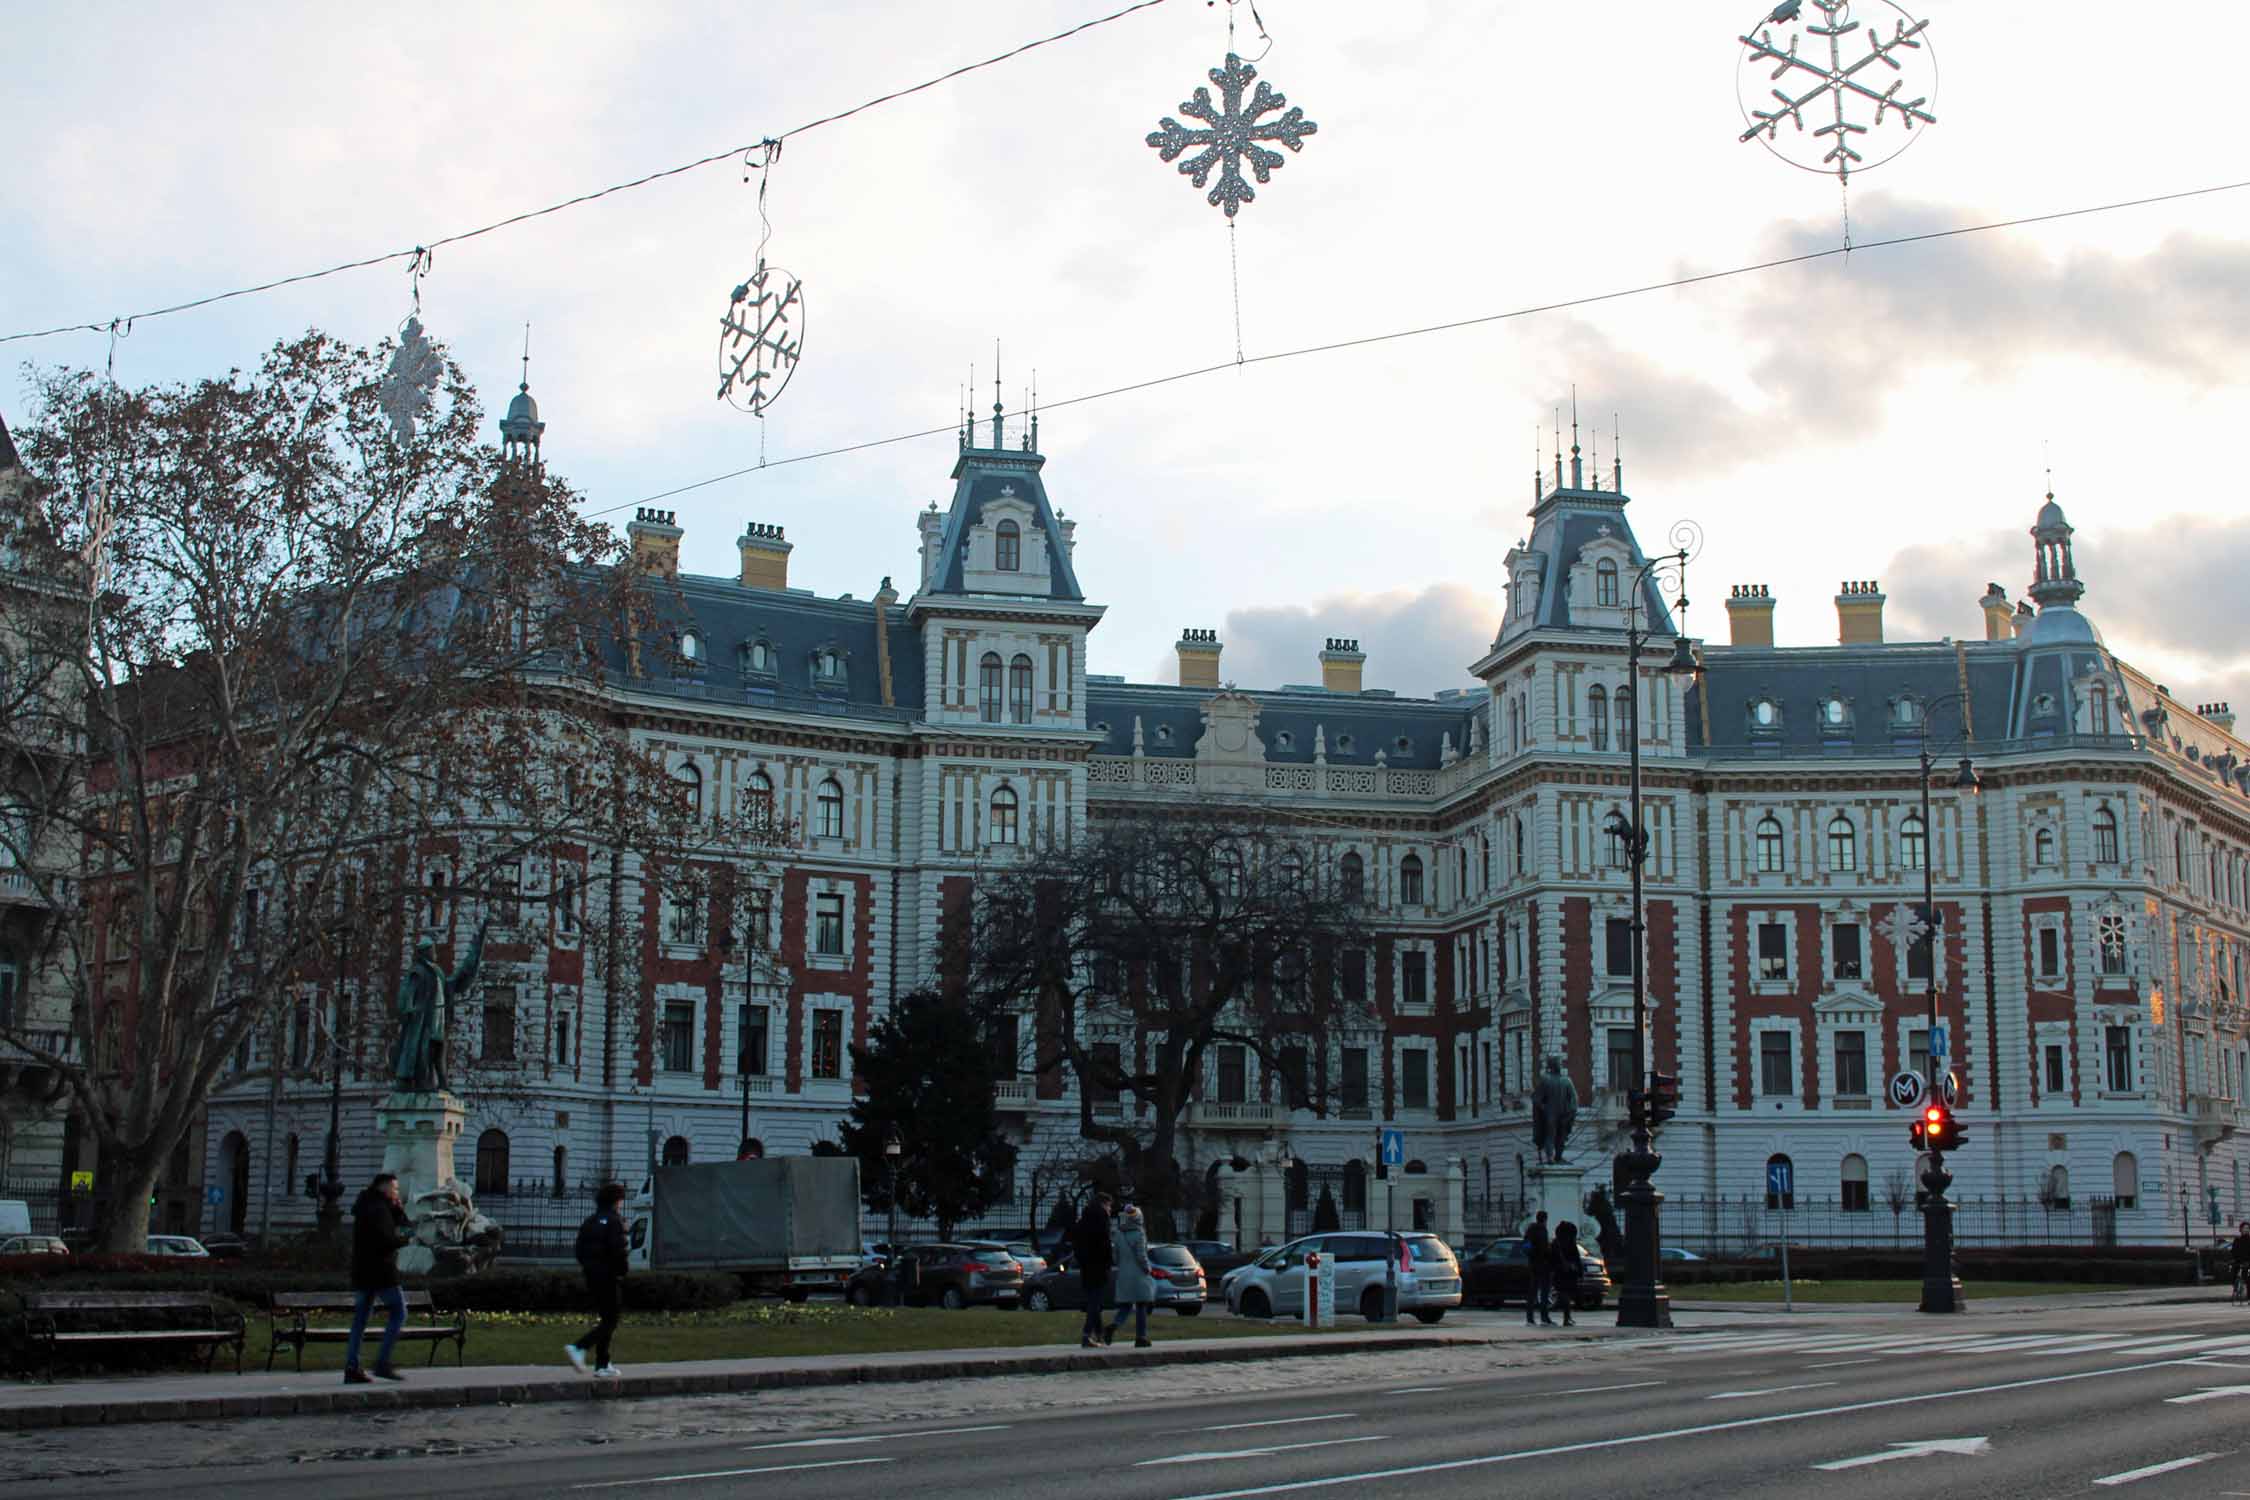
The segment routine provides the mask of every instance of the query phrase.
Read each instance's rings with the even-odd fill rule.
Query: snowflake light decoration
[[[442,376],[442,360],[432,342],[426,336],[418,318],[408,318],[386,372],[378,388],[378,404],[391,424],[395,439],[403,446],[413,441],[419,420],[431,409],[436,388]]]
[[[1809,0],[1820,16],[1805,27],[1805,34],[1826,43],[1826,58],[1799,56],[1800,35],[1792,31],[1785,46],[1777,40],[1773,24],[1798,19],[1801,0],[1785,0],[1751,31],[1737,37],[1745,49],[1740,67],[1746,128],[1738,138],[1742,143],[1757,138],[1790,164],[1847,179],[1852,171],[1886,162],[1913,143],[1916,125],[1936,123],[1928,106],[1935,90],[1935,59],[1925,35],[1929,21],[1915,20],[1890,0],[1870,0],[1895,14],[1887,40],[1878,23],[1866,26],[1867,51],[1853,60],[1846,57],[1845,44],[1863,25],[1851,16],[1852,0]],[[1894,148],[1870,162],[1857,144],[1895,116],[1903,134]],[[1764,83],[1771,107],[1758,107],[1749,100],[1750,72],[1773,65]],[[1806,141],[1806,106],[1815,106],[1815,125]],[[1853,115],[1870,103],[1873,117],[1864,124]],[[1791,138],[1779,135],[1784,123],[1795,126]]]
[[[1933,931],[1933,924],[1924,917],[1919,907],[1900,904],[1875,929],[1896,949],[1903,950],[1919,945]]]
[[[1207,128],[1193,128],[1168,115],[1145,139],[1168,164],[1195,147],[1203,148],[1179,164],[1178,171],[1202,189],[1217,166],[1220,180],[1207,194],[1207,201],[1233,219],[1243,203],[1254,201],[1256,194],[1241,170],[1246,160],[1258,184],[1268,183],[1272,172],[1285,164],[1284,156],[1258,143],[1272,142],[1300,152],[1304,137],[1316,133],[1318,127],[1267,83],[1258,80],[1257,70],[1230,51],[1222,68],[1209,70],[1210,81],[1220,87],[1221,104],[1214,108],[1210,90],[1202,87],[1179,106],[1181,114],[1206,122]],[[1255,81],[1256,87],[1246,108],[1243,102],[1244,89]],[[1276,110],[1286,110],[1276,120],[1263,118]]]
[[[751,277],[734,289],[721,323],[719,399],[756,416],[778,399],[798,365],[803,344],[805,307],[801,282],[779,267],[770,267],[761,256]]]

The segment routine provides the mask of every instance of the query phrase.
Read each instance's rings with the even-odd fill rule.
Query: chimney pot
[[[1738,647],[1771,647],[1774,643],[1773,621],[1774,601],[1766,584],[1737,584],[1732,587],[1726,603],[1730,627],[1731,644]]]
[[[1199,628],[1185,628],[1176,647],[1179,686],[1213,689],[1220,687],[1219,670],[1222,646],[1215,629]]]
[[[738,540],[740,563],[739,582],[741,586],[775,590],[787,589],[788,559],[793,546],[784,538],[784,528],[777,524],[749,522]]]
[[[627,528],[634,563],[645,571],[668,578],[677,575],[682,530],[677,526],[675,512],[647,507],[637,507],[634,520]]]
[[[1879,644],[1884,640],[1882,614],[1886,597],[1875,580],[1847,580],[1841,584],[1836,599],[1840,645]]]

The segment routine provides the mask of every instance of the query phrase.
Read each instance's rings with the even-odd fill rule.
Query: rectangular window
[[[844,1014],[840,1010],[825,1009],[814,1012],[812,1055],[812,1076],[817,1079],[834,1080],[842,1078]]]
[[[1607,1087],[1613,1090],[1624,1090],[1634,1087],[1634,1037],[1631,1027],[1610,1027],[1606,1033],[1607,1071]]]
[[[1339,962],[1340,990],[1343,1001],[1349,1006],[1364,1006],[1367,999],[1367,954],[1361,949],[1346,949],[1341,955]]]
[[[765,950],[771,947],[771,891],[757,887],[747,893],[744,916],[746,945],[752,950]]]
[[[2101,973],[2107,976],[2123,975],[2126,970],[2125,918],[2120,914],[2109,914],[2098,917],[2098,942]]]
[[[1631,920],[1627,918],[1609,918],[1606,923],[1606,973],[1612,977],[1630,977],[1633,965],[1634,943]]]
[[[2044,1049],[2045,1093],[2052,1097],[2059,1097],[2067,1091],[2065,1050],[2061,1043],[2049,1043]]]
[[[1832,964],[1832,977],[1837,980],[1859,981],[1863,978],[1862,929],[1857,923],[1838,923],[1831,928]]]
[[[1411,1048],[1402,1052],[1402,1107],[1410,1109],[1426,1109],[1430,1107],[1430,1052],[1420,1048]]]
[[[1846,1178],[1840,1182],[1840,1208],[1847,1212],[1866,1212],[1870,1210],[1869,1185],[1863,1177],[1858,1179]]]
[[[1366,1047],[1345,1047],[1341,1055],[1340,1104],[1344,1110],[1366,1111],[1368,1107],[1369,1087],[1369,1055]]]
[[[2060,977],[2062,970],[2060,939],[2061,935],[2058,929],[2050,926],[2037,929],[2037,941],[2039,972],[2042,977],[2050,978]]]
[[[1408,1007],[1419,1007],[1428,1005],[1426,955],[1418,951],[1410,951],[1401,956],[1401,982],[1400,1005]]]
[[[694,1064],[694,1029],[695,1015],[693,1002],[677,1001],[665,1004],[661,1033],[661,1065],[664,1071],[683,1073],[692,1072]]]
[[[817,896],[815,902],[815,952],[822,955],[841,956],[844,952],[843,895],[830,893]]]
[[[1866,1034],[1860,1030],[1837,1032],[1835,1039],[1835,1093],[1842,1097],[1864,1097],[1868,1094]]]
[[[1909,942],[1906,949],[1906,975],[1909,980],[1926,986],[1932,977],[1931,957],[1938,934],[1933,930],[1920,940]]]
[[[674,944],[700,946],[702,942],[703,922],[703,902],[700,892],[692,888],[674,892],[669,899],[668,941]]]
[[[1003,1080],[1013,1080],[1019,1076],[1019,1018],[1013,1014],[996,1017],[993,1023],[992,1050],[995,1078]]]
[[[1114,1103],[1119,1099],[1120,1091],[1115,1080],[1122,1074],[1122,1057],[1121,1044],[1113,1042],[1095,1043],[1090,1050],[1090,1074],[1086,1085],[1088,1093],[1095,1103]]]
[[[1222,1045],[1217,1050],[1217,1100],[1222,1103],[1243,1103],[1247,1097],[1247,1050],[1239,1045]]]
[[[740,1041],[739,1073],[747,1077],[763,1077],[768,1073],[770,1055],[770,1010],[762,1004],[746,1003],[740,1009],[739,1037]]]
[[[2131,1036],[2129,1027],[2122,1025],[2110,1025],[2105,1028],[2106,1087],[2109,1092],[2121,1094],[2133,1092]]]
[[[1764,922],[1757,927],[1757,978],[1762,981],[1785,981],[1789,978],[1787,944],[1787,927],[1781,922]]]
[[[1293,1046],[1280,1051],[1277,1067],[1280,1077],[1281,1101],[1292,1109],[1304,1109],[1310,1106],[1308,1054],[1303,1047]]]
[[[1927,1029],[1916,1029],[1908,1033],[1908,1069],[1919,1076],[1928,1078],[1930,1061],[1929,1046],[1929,1033]]]
[[[1793,1039],[1789,1033],[1778,1031],[1759,1032],[1760,1056],[1760,1093],[1770,1097],[1787,1097],[1793,1093]]]
[[[494,988],[486,991],[483,1012],[482,1049],[481,1060],[486,1063],[511,1063],[515,1060],[516,997],[515,990]]]

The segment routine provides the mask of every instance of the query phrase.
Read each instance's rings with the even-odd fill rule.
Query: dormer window
[[[681,633],[678,646],[679,654],[683,662],[693,665],[701,665],[704,658],[704,648],[699,636],[693,630]]]
[[[1404,754],[1411,753],[1412,743],[1408,737],[1401,735],[1394,740],[1394,747],[1399,753]]]
[[[1833,732],[1838,732],[1848,728],[1850,716],[1848,707],[1841,698],[1832,696],[1823,703],[1821,712],[1824,729]]]
[[[1156,738],[1159,744],[1168,745],[1172,744],[1173,734],[1171,725],[1159,724],[1156,729]]]
[[[1013,521],[1002,521],[997,526],[995,536],[995,565],[997,570],[1012,572],[1020,570],[1021,562],[1021,534],[1019,526]]]
[[[845,667],[843,653],[834,647],[823,647],[815,652],[813,658],[813,674],[816,686],[840,686],[844,683]]]
[[[1923,708],[1920,700],[1912,697],[1901,697],[1893,706],[1893,724],[1896,729],[1907,732],[1915,731],[1922,724]]]
[[[1354,736],[1348,733],[1337,736],[1338,753],[1349,754],[1354,750]]]
[[[1294,742],[1293,734],[1288,731],[1279,731],[1274,738],[1274,745],[1276,749],[1287,750],[1293,748]]]
[[[1771,735],[1779,731],[1781,723],[1781,712],[1779,704],[1770,697],[1762,697],[1753,700],[1749,706],[1748,713],[1752,733]]]
[[[1596,569],[1596,605],[1616,608],[1619,603],[1619,570],[1615,561],[1606,559],[1599,562]]]
[[[770,676],[775,670],[775,660],[773,648],[769,641],[762,637],[744,644],[741,650],[742,667],[745,672]]]

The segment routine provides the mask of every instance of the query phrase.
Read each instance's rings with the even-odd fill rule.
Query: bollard
[[[1319,1251],[1313,1251],[1306,1256],[1306,1268],[1304,1320],[1309,1328],[1318,1329],[1323,1326],[1321,1318],[1321,1300],[1322,1260]]]

